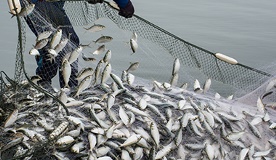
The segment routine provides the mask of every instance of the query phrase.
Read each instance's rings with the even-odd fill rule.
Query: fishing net
[[[123,158],[128,153],[134,158],[136,148],[144,150],[144,159],[153,159],[157,157],[177,157],[183,159],[187,159],[203,157],[212,159],[206,146],[213,148],[220,147],[223,154],[217,155],[218,159],[223,158],[236,159],[244,147],[254,151],[256,155],[267,151],[266,157],[275,157],[269,140],[274,142],[275,132],[269,125],[275,121],[274,115],[271,120],[267,114],[276,115],[274,110],[264,111],[256,107],[256,98],[263,94],[273,103],[271,91],[266,93],[267,80],[272,78],[271,74],[240,64],[231,64],[216,58],[216,54],[185,41],[136,15],[130,19],[126,19],[118,15],[118,10],[106,2],[102,4],[92,5],[85,2],[72,2],[66,1],[64,5],[64,10],[71,21],[58,22],[61,10],[57,11],[58,3],[42,10],[34,10],[26,18],[18,17],[19,39],[17,50],[15,80],[10,79],[1,71],[1,88],[0,125],[4,126],[5,130],[1,128],[0,148],[1,158],[18,159],[26,157],[32,159],[67,159],[96,158],[107,155],[115,159],[119,157]],[[34,56],[25,54],[25,48],[33,45],[35,41],[27,41],[25,22],[32,22],[30,29],[38,35],[46,30],[54,33],[60,28],[69,31],[62,35],[62,39],[70,38],[67,44],[55,59],[58,64],[80,44],[89,46],[84,47],[83,53],[73,65],[79,73],[82,69],[89,67],[96,69],[104,54],[95,55],[91,53],[98,49],[99,45],[93,42],[104,34],[114,37],[111,42],[105,44],[106,50],[112,50],[112,74],[121,75],[122,85],[114,77],[109,79],[105,85],[97,81],[89,88],[78,94],[75,92],[80,88],[73,88],[69,91],[61,89],[54,93],[44,89],[31,80],[31,76],[35,74],[36,63],[23,63],[27,61],[34,61]],[[193,91],[194,80],[198,79],[202,82],[208,78],[218,81],[221,85],[225,84],[234,89],[242,91],[236,96],[242,96],[264,84],[253,97],[255,102],[253,106],[215,99],[209,94],[198,94]],[[172,68],[175,58],[179,59],[181,63],[180,77],[176,86],[171,87],[168,83],[173,75]],[[147,133],[150,137],[143,137],[143,140],[149,138],[144,144],[140,139],[134,144],[124,147],[123,144],[132,134],[137,132],[143,136]],[[58,74],[53,80],[53,84],[63,78],[60,66],[49,66],[46,76]],[[91,33],[82,27],[96,23],[108,26],[103,32]],[[130,62],[140,61],[139,69],[130,72],[136,75],[134,84],[134,75],[129,73],[127,80],[122,73],[128,68]],[[133,36],[133,32],[137,33],[139,47],[136,53],[132,53],[128,40]],[[242,134],[238,142],[225,136],[237,130]],[[199,119],[201,111],[207,116],[212,113],[217,121]],[[257,128],[251,126],[250,122],[255,120],[255,114],[263,116],[261,121],[254,122]],[[76,30],[80,42],[69,35]],[[177,88],[188,82],[191,92],[183,88]],[[182,126],[187,116],[191,116],[187,122],[186,127]],[[85,60],[85,56],[89,57],[94,60],[89,61]],[[97,145],[93,146],[95,136],[97,140]],[[23,7],[29,2],[22,0]],[[16,116],[16,122],[11,121]],[[145,134],[141,134],[142,127]],[[68,100],[64,93],[64,91],[68,96]],[[105,69],[101,68],[102,74]],[[74,25],[73,29],[70,23]]]
[[[117,15],[117,10],[112,7],[107,3],[103,5],[90,5],[86,3],[72,2],[67,2],[65,6],[66,12],[70,18],[71,22],[76,25],[85,25],[91,23],[100,18],[107,18],[113,21],[120,28],[124,30],[134,31],[140,36],[152,42],[156,43],[159,47],[163,47],[167,53],[171,54],[175,58],[179,58],[184,66],[188,66],[190,68],[195,68],[199,71],[197,74],[203,73],[207,77],[221,82],[225,84],[229,84],[237,88],[246,90],[247,91],[251,91],[257,88],[261,84],[271,77],[271,74],[255,69],[239,63],[235,65],[230,64],[215,57],[215,53],[211,52],[207,50],[190,43],[178,37],[142,18],[138,16],[128,19],[123,18]]]
[[[215,54],[207,50],[190,43],[180,38],[136,15],[130,19],[126,19],[118,15],[118,10],[106,2],[100,5],[93,5],[79,1],[66,1],[64,5],[64,9],[70,20],[70,22],[59,22],[58,20],[61,15],[57,13],[50,18],[40,12],[45,12],[51,14],[50,10],[57,10],[55,5],[50,8],[45,8],[43,11],[35,10],[27,18],[33,22],[33,29],[38,33],[49,30],[56,31],[58,27],[70,27],[70,23],[74,26],[86,26],[96,22],[101,23],[106,23],[110,29],[103,34],[112,34],[115,39],[112,44],[107,44],[106,48],[111,50],[116,54],[125,54],[130,61],[140,61],[140,69],[136,72],[139,77],[151,80],[156,80],[169,81],[171,72],[171,68],[174,58],[179,58],[182,66],[179,84],[186,82],[192,85],[195,79],[199,79],[202,83],[208,78],[212,79],[214,88],[222,92],[230,92],[226,94],[231,94],[235,93],[235,97],[240,97],[254,90],[273,76],[269,73],[255,69],[239,63],[234,65],[216,58]],[[82,44],[88,44],[98,36],[102,35],[104,32],[90,34],[77,27],[75,29],[79,37]],[[139,37],[139,50],[134,55],[130,55],[130,46],[126,47],[125,42],[129,42],[132,32],[136,32]],[[126,60],[118,59],[113,57],[114,64],[113,69],[120,71],[128,67]],[[67,47],[60,53],[62,58],[76,47],[75,43],[69,41]],[[16,77],[21,79],[20,75],[22,66],[18,65],[16,68]],[[78,65],[80,70],[87,66],[86,62],[79,60]],[[95,44],[92,50],[98,49]],[[157,73],[161,70],[165,72],[162,74]],[[62,24],[64,26],[57,26],[57,23]],[[32,68],[35,66],[27,66],[27,68]],[[88,65],[96,66],[96,63]],[[90,54],[87,49],[85,53]],[[222,91],[218,88],[225,88]],[[66,38],[66,33],[62,38]],[[58,61],[63,60],[59,57]],[[17,61],[21,58],[17,57]],[[227,87],[230,88],[225,91]]]

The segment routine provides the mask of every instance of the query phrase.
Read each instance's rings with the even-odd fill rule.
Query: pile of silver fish
[[[276,126],[275,119],[276,111],[267,107],[262,101],[262,97],[258,98],[254,107],[232,100],[233,96],[223,98],[217,92],[214,97],[207,93],[211,84],[211,79],[207,79],[202,88],[197,79],[195,80],[192,91],[187,90],[187,83],[177,87],[179,76],[180,64],[179,59],[175,59],[173,66],[170,82],[163,82],[153,81],[149,86],[139,82],[132,73],[139,66],[139,62],[132,63],[120,76],[113,72],[110,61],[112,51],[108,50],[95,69],[90,67],[84,68],[80,71],[78,77],[79,85],[75,88],[69,88],[68,84],[71,72],[71,64],[77,60],[81,53],[84,61],[96,61],[95,57],[86,57],[82,52],[86,45],[80,45],[74,50],[64,56],[61,68],[66,88],[62,88],[53,93],[56,98],[52,97],[32,85],[41,79],[37,76],[30,77],[32,82],[24,81],[17,85],[11,84],[6,86],[5,93],[1,95],[0,116],[0,159],[42,159],[52,159],[69,160],[73,159],[90,160],[104,160],[121,159],[125,160],[156,159],[204,159],[209,160],[218,159],[233,160],[258,159],[263,160],[276,159],[276,141],[275,134]],[[62,30],[58,28],[56,32],[46,31],[38,35],[36,43],[29,53],[30,55],[39,56],[39,50],[50,44],[48,60],[52,61],[61,53],[71,37],[62,37]],[[129,46],[134,54],[138,48],[137,34],[133,33]],[[110,42],[113,38],[109,36],[103,36],[93,42],[100,44]],[[85,30],[92,32],[98,32],[106,27],[96,24]],[[91,54],[96,55],[103,53],[105,49],[104,44]],[[267,91],[276,85],[273,81]],[[21,15],[27,16],[30,11]]]
[[[177,88],[178,71],[181,66],[177,58],[173,65],[171,83],[154,81],[151,86],[141,85],[130,72],[137,67],[137,64],[122,72],[121,77],[112,72],[109,63],[99,73],[91,72],[86,76],[82,76],[79,86],[74,89],[63,88],[54,94],[64,105],[64,106],[36,89],[26,81],[21,83],[15,92],[12,86],[7,86],[6,91],[2,96],[0,112],[1,123],[0,134],[0,155],[2,159],[76,159],[101,160],[122,159],[127,160],[132,159],[136,160],[143,159],[217,159],[276,159],[276,140],[275,136],[276,124],[273,118],[276,114],[274,110],[265,107],[260,97],[256,102],[256,106],[248,106],[217,95],[214,97],[206,94],[211,83],[209,78],[201,89],[198,79],[194,82],[194,91],[188,91],[185,85]],[[92,83],[91,76],[101,75],[100,81],[95,78],[96,82]],[[83,84],[88,78],[90,83]],[[64,107],[68,110],[68,115]]]

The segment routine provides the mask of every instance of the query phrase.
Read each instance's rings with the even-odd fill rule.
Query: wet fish
[[[135,39],[130,39],[130,44],[132,52],[135,53],[137,51],[138,47],[138,45],[137,41],[133,40]]]
[[[82,57],[84,61],[96,61],[96,58],[92,57],[87,57],[83,54],[85,53],[82,53]]]
[[[131,39],[135,40],[137,42],[138,35],[137,34],[134,30],[133,32],[132,37]]]
[[[211,80],[209,77],[205,82],[203,86],[203,93],[206,93],[210,88],[211,84]]]
[[[59,44],[56,45],[54,49],[57,53],[61,52],[67,44],[69,41],[69,39],[67,38],[63,38],[65,39],[61,39],[61,42],[60,40]]]
[[[46,39],[42,39],[36,42],[36,45],[35,43],[34,48],[39,50],[40,49],[41,49],[47,45],[49,40],[47,37]]]
[[[68,62],[71,64],[77,60],[79,56],[83,49],[83,46],[81,45],[80,44],[77,48],[72,51],[69,57]]]
[[[32,48],[29,52],[30,55],[35,56],[39,56],[40,55],[39,51],[35,48]]]
[[[77,88],[77,93],[76,91],[75,98],[77,95],[78,97],[80,93],[88,87],[89,87],[90,84],[92,79],[92,75],[88,75],[90,76],[85,77],[80,83]]]
[[[100,60],[97,65],[94,73],[95,74],[94,77],[94,84],[96,84],[99,79],[100,74],[104,64],[103,60]]]
[[[18,109],[15,109],[8,117],[5,122],[4,124],[4,128],[6,128],[14,124],[14,123],[17,119],[18,113]]]
[[[201,93],[203,91],[198,80],[196,79],[194,83],[194,92],[199,93]]]
[[[97,55],[98,55],[104,52],[105,50],[105,45],[102,45],[98,47],[92,54]]]
[[[50,42],[50,48],[53,49],[60,43],[62,35],[62,29],[58,28],[60,29],[57,29],[57,30],[54,34]]]
[[[87,28],[84,27],[84,29],[90,32],[98,32],[106,28],[104,25],[99,24],[95,24]]]
[[[65,60],[63,60],[61,69],[62,71],[62,75],[65,83],[65,87],[70,88],[68,84],[71,74],[71,68],[70,64],[66,58],[63,59]]]
[[[105,63],[109,63],[111,58],[111,50],[108,50],[105,54],[104,58],[103,56],[103,60]]]
[[[49,36],[54,32],[50,30],[49,31],[45,31],[39,34],[38,35],[36,39],[37,42],[43,39],[45,39],[49,38]]]
[[[180,67],[180,62],[178,58],[177,57],[174,61],[173,66],[172,75],[177,74],[179,73]]]
[[[81,80],[90,75],[93,75],[94,71],[94,69],[90,67],[86,67],[88,68],[83,68],[78,74],[76,79],[80,81]]]
[[[113,37],[109,36],[103,36],[99,37],[96,41],[93,42],[98,43],[105,43],[109,42],[113,40]]]
[[[132,62],[126,71],[127,72],[131,71],[135,71],[139,66],[139,62],[134,62],[133,64]]]
[[[110,74],[112,70],[111,64],[109,62],[105,67],[102,74],[101,83],[102,84],[106,82],[110,76]]]

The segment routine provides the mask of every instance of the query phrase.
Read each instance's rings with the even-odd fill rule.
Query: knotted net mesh
[[[208,78],[230,85],[237,91],[236,95],[239,97],[254,90],[270,78],[273,76],[271,74],[239,63],[235,65],[228,63],[217,58],[214,53],[188,42],[178,37],[142,18],[136,15],[132,18],[128,19],[118,16],[118,11],[108,3],[105,3],[101,5],[90,5],[87,3],[66,1],[64,8],[73,25],[86,25],[100,18],[106,18],[111,20],[121,29],[135,32],[142,38],[147,40],[151,43],[158,44],[153,46],[150,50],[157,50],[158,47],[162,47],[166,53],[171,55],[174,58],[179,58],[185,71],[183,77],[188,77],[185,75],[191,75],[193,80],[202,76],[202,81]],[[185,80],[193,83],[191,79]]]

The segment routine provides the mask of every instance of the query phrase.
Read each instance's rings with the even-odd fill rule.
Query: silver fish
[[[49,38],[49,36],[54,32],[50,30],[49,31],[45,31],[39,34],[38,35],[36,41],[40,41],[40,40]]]
[[[212,160],[214,159],[215,155],[214,154],[215,150],[212,145],[208,144],[206,144],[205,150],[209,159]]]
[[[111,50],[108,50],[105,54],[104,58],[103,56],[103,60],[105,63],[109,63],[111,58]]]
[[[60,29],[57,29],[57,30],[53,36],[51,41],[50,44],[50,48],[53,49],[60,43],[62,35],[62,29],[58,28]]]
[[[62,63],[62,67],[61,68],[63,77],[65,84],[65,86],[63,87],[70,88],[68,84],[71,74],[71,68],[70,64],[66,58],[65,57]]]
[[[175,146],[175,145],[172,141],[171,143],[165,146],[160,150],[156,153],[155,159],[160,159],[167,155]]]
[[[173,74],[170,80],[170,85],[175,86],[176,86],[179,78],[179,74],[178,73],[174,73],[176,74]]]
[[[205,82],[203,86],[203,93],[206,93],[210,88],[211,84],[211,80],[209,77]]]
[[[142,135],[137,134],[133,134],[129,137],[128,138],[123,144],[122,143],[120,147],[123,147],[131,145],[136,143],[140,141],[142,137],[140,136]]]
[[[130,39],[130,44],[132,52],[135,53],[137,51],[138,47],[138,45],[137,41],[133,40],[135,39]]]
[[[94,77],[94,84],[96,84],[99,79],[100,74],[104,64],[103,60],[100,60],[97,65],[94,73],[95,74]]]
[[[127,126],[128,126],[129,122],[129,118],[127,114],[121,105],[119,108],[119,116],[124,124]]]
[[[178,58],[177,57],[174,61],[172,75],[173,75],[178,73],[180,69],[180,62]]]
[[[95,135],[93,133],[89,132],[88,134],[89,146],[89,150],[92,151],[96,145],[97,141],[97,139]]]
[[[111,78],[112,78],[119,88],[120,87],[122,89],[124,89],[125,88],[122,81],[121,80],[118,76],[112,73],[110,73]]]
[[[239,156],[239,160],[244,160],[247,154],[248,154],[249,148],[245,148],[241,150]]]
[[[139,66],[139,62],[134,62],[133,64],[132,62],[126,71],[127,72],[131,71],[135,71]]]
[[[87,57],[83,54],[85,53],[82,53],[82,57],[84,61],[96,61],[96,58],[92,57]]]
[[[37,56],[41,54],[39,52],[36,48],[32,48],[29,52],[29,54],[33,56]]]
[[[68,38],[66,38],[62,39],[59,43],[59,45],[58,43],[54,49],[57,53],[61,52],[63,49],[67,44],[69,40]]]
[[[56,141],[56,143],[57,145],[70,144],[74,141],[74,138],[70,136],[67,135],[67,136],[62,137]]]
[[[40,49],[41,49],[47,45],[49,40],[48,39],[47,37],[46,39],[42,39],[36,42],[36,45],[35,43],[34,48],[39,50]]]
[[[199,93],[201,93],[203,91],[198,80],[196,79],[194,83],[194,92]]]
[[[18,113],[18,109],[15,109],[9,116],[7,119],[4,124],[4,128],[6,128],[14,124],[14,123],[17,119]]]
[[[91,26],[92,27],[84,28],[84,29],[90,32],[98,32],[106,28],[104,25],[99,24],[95,24]]]
[[[80,93],[84,90],[89,87],[90,84],[92,79],[92,75],[88,75],[90,76],[85,77],[80,83],[77,88],[77,93],[76,91],[75,98],[77,95],[78,97]]]
[[[76,79],[80,81],[81,80],[86,77],[90,75],[93,75],[94,71],[94,69],[90,67],[86,67],[88,68],[83,68],[78,74]]]
[[[158,148],[159,147],[160,139],[160,135],[159,131],[157,127],[157,125],[153,120],[150,122],[150,126],[149,129],[150,127],[150,132],[157,147]]]
[[[77,60],[79,56],[83,49],[83,46],[79,45],[77,48],[72,51],[68,60],[69,63],[71,64]]]
[[[106,43],[111,41],[114,39],[110,36],[103,36],[99,37],[96,41],[93,42],[98,43]]]
[[[97,55],[98,55],[104,52],[105,50],[105,45],[102,45],[96,49],[92,54]]]
[[[80,142],[75,144],[71,147],[71,151],[74,153],[80,153],[80,150],[84,149],[85,145],[84,146],[84,142]]]
[[[111,70],[112,70],[111,65],[109,62],[104,69],[102,74],[101,83],[102,84],[106,82],[110,76]]]
[[[132,37],[132,39],[136,41],[137,43],[137,40],[138,36],[136,32],[133,32]]]

